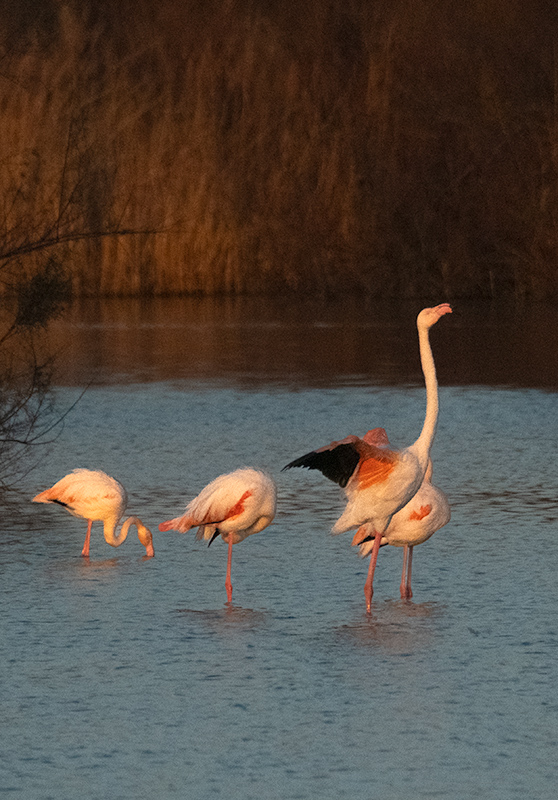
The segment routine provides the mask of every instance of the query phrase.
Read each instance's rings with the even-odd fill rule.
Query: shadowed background
[[[257,0],[143,0],[0,3],[0,99],[2,255],[24,253],[46,242],[70,268],[74,293],[99,295],[279,291],[330,293],[351,290],[382,296],[550,297],[556,294],[557,202],[556,5],[548,0],[486,0],[461,6],[447,0],[410,0],[288,3]]]

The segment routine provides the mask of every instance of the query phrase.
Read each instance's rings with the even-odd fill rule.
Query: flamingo
[[[91,529],[93,521],[102,520],[104,527],[104,536],[107,543],[114,547],[118,547],[125,541],[131,524],[136,525],[139,540],[146,549],[146,554],[149,558],[154,556],[152,532],[144,525],[138,517],[130,517],[125,520],[119,533],[116,535],[116,528],[122,517],[127,506],[128,500],[126,491],[120,482],[100,470],[91,470],[78,468],[69,473],[50,488],[36,495],[31,502],[46,503],[55,503],[64,507],[73,515],[88,520],[87,532],[81,555],[89,558]]]
[[[333,527],[333,533],[337,534],[370,523],[376,533],[364,590],[368,612],[370,612],[373,593],[373,578],[381,540],[394,514],[404,507],[416,493],[423,482],[436,429],[438,414],[438,387],[434,362],[429,339],[430,328],[443,316],[452,312],[451,305],[444,303],[432,308],[425,308],[419,314],[416,321],[418,333],[421,364],[425,380],[426,394],[426,411],[424,423],[419,437],[413,444],[401,450],[392,450],[384,429],[378,428],[368,432],[363,438],[352,435],[306,454],[292,461],[283,468],[302,467],[320,470],[325,476],[345,489],[347,503],[344,511]]]
[[[276,508],[276,484],[270,477],[261,471],[250,468],[242,468],[230,473],[220,475],[211,482],[189,503],[181,516],[161,523],[159,527],[159,531],[177,530],[183,534],[194,527],[198,527],[196,538],[209,540],[208,547],[219,534],[228,545],[227,573],[225,584],[228,602],[232,602],[231,568],[232,558],[232,546],[242,541],[249,536],[266,528],[274,519]]]
[[[415,546],[424,542],[450,521],[451,513],[448,499],[443,491],[431,483],[433,462],[429,461],[424,480],[418,491],[410,501],[392,517],[388,527],[381,537],[380,546],[389,545],[404,548],[400,594],[402,599],[409,599],[413,596],[411,588],[411,573],[413,550]],[[365,557],[372,552],[374,543],[374,530],[371,523],[366,523],[357,530],[352,542],[353,546],[358,545],[361,557]]]

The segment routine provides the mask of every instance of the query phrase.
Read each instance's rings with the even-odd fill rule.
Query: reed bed
[[[133,295],[296,292],[326,294],[355,291],[381,297],[422,295],[549,298],[557,295],[558,67],[554,59],[558,15],[551,1],[489,0],[457,7],[452,1],[378,0],[312,0],[298,5],[256,0],[59,1],[42,2],[43,14],[22,18],[5,6],[0,83],[0,250],[5,276],[31,269],[48,249],[69,266],[75,295]]]

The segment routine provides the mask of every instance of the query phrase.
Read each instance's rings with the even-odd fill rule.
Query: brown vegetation
[[[4,37],[0,66],[0,255],[8,265],[15,254],[33,260],[46,249],[71,266],[74,293],[84,295],[294,291],[326,293],[355,290],[381,296],[494,296],[549,297],[558,294],[558,109],[557,14],[554,0],[488,0],[461,4],[446,0],[310,0],[301,4],[266,0],[89,0],[1,3]]]

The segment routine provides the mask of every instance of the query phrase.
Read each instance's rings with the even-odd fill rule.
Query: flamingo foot
[[[371,612],[371,605],[373,594],[373,589],[372,582],[367,580],[364,587],[364,592],[366,603],[366,610],[369,615]]]

